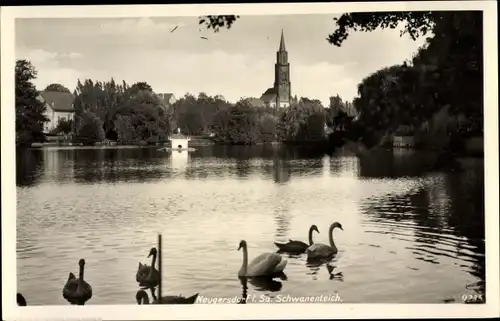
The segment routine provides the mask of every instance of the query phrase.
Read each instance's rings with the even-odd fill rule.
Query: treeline
[[[88,79],[82,82],[78,80],[74,93],[75,99],[74,103],[75,111],[75,132],[77,139],[85,143],[95,143],[105,139],[116,141],[121,144],[148,143],[155,143],[166,140],[171,131],[171,111],[160,96],[154,93],[150,85],[145,82],[139,82],[129,86],[124,80],[120,85],[113,80],[102,82]]]
[[[182,132],[189,135],[206,136],[217,143],[226,144],[241,144],[245,145],[261,143],[280,142],[299,144],[325,142],[325,124],[332,124],[340,118],[323,107],[320,101],[303,98],[288,108],[278,109],[254,106],[253,99],[242,99],[233,105],[218,96],[212,97],[200,92],[197,98],[189,93],[170,106],[144,81],[129,85],[125,82],[118,83],[113,80],[101,82],[88,79],[82,82],[78,80],[74,94],[75,121],[61,120],[51,134],[71,134],[76,142],[92,144],[106,140],[115,141],[119,144],[153,144],[165,142],[174,129],[180,128]],[[29,61],[21,60],[16,63],[16,129],[18,145],[25,145],[44,140],[43,125],[48,119],[44,116],[45,106],[36,98],[39,94],[32,82],[36,75],[36,71]],[[61,84],[51,84],[45,90],[50,91],[71,92]]]
[[[466,11],[449,12],[376,13],[345,14],[337,21],[338,29],[329,40],[339,46],[347,32],[345,28],[364,28],[369,31],[379,27],[383,28],[401,21],[408,21],[405,31],[415,38],[430,32],[434,33],[411,59],[400,64],[379,70],[366,77],[358,86],[358,94],[353,103],[359,115],[354,128],[358,137],[368,146],[372,146],[380,142],[384,135],[395,131],[402,125],[413,130],[411,134],[418,135],[422,125],[431,120],[433,115],[442,110],[446,109],[450,116],[455,116],[453,122],[448,124],[445,135],[463,140],[471,136],[483,136],[483,71],[482,12]],[[427,137],[422,133],[423,143],[430,146],[437,140],[432,134]],[[447,139],[448,146],[441,146],[448,148],[453,141]]]
[[[233,104],[215,97],[208,96],[201,92],[198,97],[188,94],[181,98],[172,106],[173,122],[184,133],[192,135],[211,136],[215,142],[223,144],[241,144],[245,145],[259,143],[282,142],[293,143],[325,141],[324,128],[328,114],[319,101],[302,98],[295,104],[288,108],[278,109],[263,107],[257,107],[252,103],[253,99],[249,98],[243,99]]]
[[[88,79],[83,82],[78,81],[74,94],[75,117],[73,122],[64,120],[59,122],[52,133],[72,133],[75,140],[85,144],[92,144],[109,139],[122,144],[139,143],[137,142],[153,143],[166,140],[171,131],[171,109],[166,106],[161,98],[153,92],[151,86],[144,82],[140,82],[130,85],[124,82],[118,84],[112,79],[107,82],[93,81]],[[46,107],[39,98],[40,93],[32,83],[38,74],[35,68],[28,60],[17,60],[15,74],[16,98],[16,146],[30,146],[33,142],[45,142],[44,124],[50,120],[45,115]],[[45,90],[71,92],[61,84],[51,84]]]
[[[342,46],[352,32],[370,32],[378,29],[395,28],[404,25],[401,35],[407,35],[413,40],[423,36],[427,36],[425,45],[409,60],[401,64],[379,70],[367,76],[358,86],[358,96],[353,102],[358,114],[357,119],[344,118],[348,129],[345,135],[361,140],[365,145],[374,146],[383,141],[383,137],[395,132],[401,125],[417,129],[439,111],[444,111],[455,119],[448,127],[446,134],[450,137],[442,148],[449,148],[453,141],[462,141],[470,136],[483,136],[483,93],[484,89],[483,70],[483,11],[407,11],[405,12],[376,12],[346,13],[335,19],[336,28],[327,38],[328,42],[338,47]],[[200,17],[200,23],[216,32],[221,28],[228,28],[239,19],[237,15]],[[423,142],[432,145],[436,138],[431,133]]]

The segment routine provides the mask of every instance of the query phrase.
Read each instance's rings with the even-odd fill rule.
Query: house
[[[161,98],[165,103],[167,107],[169,107],[173,105],[177,100],[174,94],[172,93],[160,93],[157,95],[161,97]]]
[[[276,107],[277,99],[277,95],[275,89],[276,88],[270,87],[272,88],[268,88],[261,96],[260,99],[266,106],[274,108]]]
[[[190,137],[185,136],[181,134],[180,128],[178,128],[177,133],[170,136],[171,146],[172,149],[177,149],[181,150],[188,149],[188,142],[190,141]]]
[[[215,101],[216,100],[226,101],[225,97],[222,95],[216,95],[215,97]]]
[[[266,106],[265,102],[260,99],[252,97],[248,97],[250,98],[245,98],[243,101],[247,103],[251,106],[257,108],[262,108]]]
[[[40,101],[45,104],[46,107],[45,116],[50,120],[44,124],[44,132],[48,133],[57,127],[59,121],[64,120],[73,120],[75,111],[74,108],[74,95],[70,93],[62,92],[46,91],[42,91],[37,98]]]

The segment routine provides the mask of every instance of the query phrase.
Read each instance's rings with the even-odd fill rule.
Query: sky
[[[31,18],[15,19],[16,59],[29,59],[39,72],[34,84],[42,91],[49,83],[60,83],[73,91],[78,80],[89,79],[107,81],[112,77],[117,81],[125,80],[129,84],[140,81],[148,82],[157,93],[174,93],[178,99],[188,93],[198,95],[201,91],[211,95],[222,95],[228,100],[234,102],[243,97],[258,97],[274,83],[274,66],[282,29],[284,33],[290,69],[292,95],[321,100],[327,107],[330,96],[340,95],[344,100],[351,100],[357,95],[357,86],[363,78],[381,68],[401,63],[412,56],[423,43],[423,38],[413,42],[408,36],[400,37],[400,30],[379,30],[369,33],[359,32],[351,33],[340,48],[328,43],[326,37],[335,30],[334,14],[280,15],[242,16],[230,29],[216,33],[199,26],[197,17],[88,18]]]

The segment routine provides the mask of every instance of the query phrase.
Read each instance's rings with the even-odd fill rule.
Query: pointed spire
[[[281,52],[287,51],[286,50],[284,36],[283,29],[281,31],[281,38],[279,50]]]

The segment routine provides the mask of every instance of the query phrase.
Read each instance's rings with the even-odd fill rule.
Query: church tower
[[[288,54],[286,50],[284,36],[282,29],[281,35],[281,39],[279,49],[277,53],[277,61],[275,65],[275,77],[274,88],[276,95],[276,105],[278,108],[283,107],[289,107],[291,100],[291,94],[290,71],[290,66],[288,62]]]

